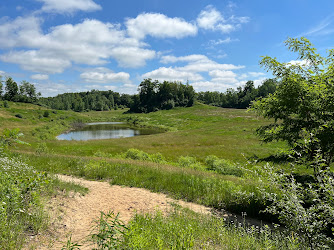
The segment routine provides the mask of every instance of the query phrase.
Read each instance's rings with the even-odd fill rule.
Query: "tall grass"
[[[175,206],[166,216],[162,212],[157,211],[153,214],[135,214],[131,221],[126,225],[120,221],[115,213],[102,214],[96,226],[98,230],[88,237],[98,249],[308,249],[307,246],[300,243],[298,237],[280,231],[272,230],[267,226],[260,227],[247,225],[237,221],[226,223],[223,218],[208,215],[198,214],[192,211]]]
[[[49,179],[46,174],[42,172],[38,172],[30,166],[17,159],[13,159],[8,157],[0,157],[0,249],[18,249],[23,245],[26,234],[35,235],[42,229],[46,227],[46,215],[43,210],[43,206],[41,200],[41,192],[43,192],[44,186],[48,184]]]
[[[258,181],[254,178],[242,178],[234,176],[224,175],[190,168],[139,161],[132,161],[119,159],[116,161],[112,160],[92,160],[81,158],[68,158],[60,156],[50,155],[25,155],[31,163],[39,167],[40,170],[56,173],[69,174],[96,180],[104,179],[109,180],[111,184],[124,185],[132,187],[139,187],[148,189],[154,192],[161,192],[169,195],[175,198],[193,202],[219,209],[226,209],[237,213],[246,212],[251,216],[258,216],[260,211],[265,208],[268,202],[260,190],[260,188],[273,193],[280,193],[278,190],[264,182]],[[265,216],[261,214],[261,217]]]

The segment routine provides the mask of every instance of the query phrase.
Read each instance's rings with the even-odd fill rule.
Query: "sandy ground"
[[[201,213],[210,213],[210,208],[205,207],[197,204],[181,201],[177,201],[170,198],[163,194],[153,193],[147,190],[139,188],[135,188],[123,187],[115,185],[112,186],[107,182],[90,181],[63,175],[58,175],[58,178],[64,181],[77,183],[88,188],[90,192],[84,196],[75,194],[67,198],[61,198],[57,197],[50,201],[49,205],[54,228],[49,236],[40,236],[32,238],[28,248],[34,247],[37,249],[61,249],[66,243],[71,235],[72,242],[83,241],[86,236],[90,234],[95,221],[100,217],[100,211],[106,212],[113,211],[115,214],[120,213],[120,218],[123,222],[127,223],[135,212],[154,212],[157,208],[162,211],[168,211],[171,207],[171,203],[175,203]],[[90,249],[90,247],[83,247],[79,249]]]

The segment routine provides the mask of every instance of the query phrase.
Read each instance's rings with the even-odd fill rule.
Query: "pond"
[[[161,130],[144,128],[138,128],[132,127],[128,124],[120,122],[98,122],[96,123],[86,123],[83,127],[75,129],[57,136],[57,140],[74,140],[83,141],[90,140],[107,139],[111,139],[131,137],[135,136],[146,135],[161,133]]]

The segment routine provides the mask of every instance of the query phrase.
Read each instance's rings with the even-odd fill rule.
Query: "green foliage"
[[[23,118],[22,114],[15,114],[15,117],[22,119]]]
[[[236,165],[229,161],[224,159],[220,159],[217,157],[213,155],[210,155],[205,158],[205,162],[207,166],[207,169],[215,171],[218,173],[225,175],[230,175],[239,176],[239,177],[243,176],[243,171]]]
[[[43,117],[48,118],[50,115],[49,111],[47,110],[45,110],[43,114]]]
[[[280,197],[265,191],[262,192],[273,202],[265,211],[277,215],[281,223],[285,225],[290,232],[295,234],[299,238],[302,243],[312,249],[329,249],[334,247],[334,236],[333,232],[334,218],[334,186],[333,173],[326,171],[322,171],[315,179],[315,183],[304,184],[298,183],[293,176],[282,173],[275,173],[269,167],[269,174],[267,175],[271,184],[276,186],[283,191]]]
[[[4,108],[9,108],[9,104],[8,101],[4,100],[6,101],[3,102]]]
[[[171,109],[175,107],[189,107],[194,104],[195,96],[195,92],[192,86],[188,84],[185,85],[177,82],[172,82],[164,81],[163,83],[159,83],[157,80],[153,81],[150,79],[146,79],[141,82],[138,89],[140,95],[134,96],[133,103],[129,111],[140,113],[147,113],[161,109]]]
[[[178,163],[180,167],[185,167],[194,169],[199,170],[203,170],[205,169],[203,165],[199,162],[196,159],[196,158],[188,156],[182,156],[178,158]]]
[[[206,104],[226,108],[248,108],[252,101],[262,97],[265,97],[275,92],[278,82],[273,79],[267,79],[259,86],[256,89],[253,81],[248,81],[243,88],[239,86],[237,90],[232,89],[228,89],[225,93],[215,92],[205,91],[207,92],[199,92],[197,95],[197,99],[201,101]]]
[[[125,158],[136,160],[150,161],[158,163],[162,163],[166,161],[165,160],[161,153],[152,154],[144,153],[146,152],[136,149],[128,149],[124,155],[124,159]]]
[[[132,100],[132,96],[127,94],[120,95],[119,93],[111,91],[104,91],[92,90],[87,92],[73,93],[66,93],[55,96],[57,97],[40,98],[39,103],[50,108],[60,110],[72,110],[78,112],[94,110],[95,111],[107,111],[112,109],[117,110],[119,106],[126,107],[130,107]]]
[[[10,77],[8,77],[6,81],[6,86],[5,88],[6,92],[4,96],[4,99],[10,101],[18,101],[19,98],[18,93],[18,89],[19,91],[17,83]]]
[[[128,229],[123,222],[119,220],[119,214],[116,215],[111,211],[107,213],[101,212],[100,219],[96,223],[98,224],[93,228],[93,232],[96,231],[98,232],[90,234],[91,241],[98,246],[98,249],[118,249],[122,243],[124,235],[126,234]]]
[[[89,237],[94,244],[91,248],[98,249],[302,249],[307,249],[307,246],[303,245],[295,235],[287,235],[278,231],[272,231],[267,225],[260,227],[237,222],[226,223],[225,218],[221,218],[214,216],[201,214],[182,208],[175,203],[172,208],[164,214],[158,210],[153,214],[142,214],[136,213],[126,227],[118,218],[118,215],[102,213],[95,229],[96,233],[89,234]],[[67,246],[80,245],[77,243],[72,243],[70,238]],[[78,249],[66,247],[62,249]]]
[[[47,175],[43,172],[39,172],[17,159],[13,159],[6,157],[1,157],[0,160],[0,238],[0,249],[17,249],[21,247],[24,241],[24,234],[28,232],[35,234],[45,225],[42,205],[40,199],[40,195],[43,190],[43,187],[49,182]]]
[[[277,88],[275,93],[254,103],[252,109],[259,115],[274,120],[273,122],[258,129],[257,133],[263,141],[268,142],[278,140],[286,141],[290,146],[296,150],[310,161],[313,161],[318,151],[321,151],[322,157],[328,166],[332,163],[334,155],[334,106],[333,102],[334,94],[334,83],[333,50],[329,50],[329,55],[325,58],[321,57],[312,46],[312,44],[305,38],[295,39],[291,38],[286,41],[286,44],[290,50],[299,54],[300,63],[295,64],[281,63],[274,58],[267,56],[262,58],[261,65],[268,70],[272,71],[275,76],[281,80]]]

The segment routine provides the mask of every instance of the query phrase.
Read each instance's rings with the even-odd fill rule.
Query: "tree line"
[[[274,79],[266,79],[263,83],[256,88],[253,81],[249,81],[242,87],[238,87],[237,90],[230,88],[225,92],[217,92],[219,91],[212,92],[208,91],[204,92],[199,92],[196,99],[206,104],[226,108],[233,108],[244,109],[250,106],[251,102],[262,97],[266,97],[270,94],[274,93],[279,83]]]
[[[2,76],[0,76],[0,100],[12,101],[16,102],[35,103],[36,103],[39,98],[41,94],[42,93],[37,93],[36,89],[34,85],[26,81],[22,81],[20,85],[17,84],[11,77],[7,77],[5,81],[2,80]]]
[[[197,100],[206,104],[226,108],[248,108],[251,102],[261,97],[265,97],[275,92],[278,82],[273,79],[267,79],[261,85],[256,88],[253,81],[249,81],[242,87],[238,87],[237,90],[230,88],[225,92],[209,91],[196,93],[191,85],[179,82],[163,81],[161,84],[158,80],[147,79],[143,80],[138,87],[138,94],[131,95],[127,94],[122,94],[110,90],[106,91],[93,90],[84,92],[60,94],[54,97],[40,97],[41,93],[37,93],[35,85],[23,80],[19,86],[10,76],[3,82],[0,75],[0,99],[10,101],[34,103],[54,109],[59,110],[72,110],[77,112],[90,111],[104,111],[121,108],[129,108],[129,112],[142,113],[146,113],[154,111],[171,109],[175,107],[191,107]]]

